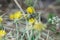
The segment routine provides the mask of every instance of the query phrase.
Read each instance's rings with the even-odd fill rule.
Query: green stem
[[[38,0],[35,0],[34,3],[33,7],[35,7],[37,4]]]
[[[30,40],[29,31],[28,30],[26,31],[28,40]]]
[[[40,21],[40,14],[42,13],[39,13],[39,23]]]
[[[27,20],[26,21],[26,29],[27,39],[30,40],[29,34],[29,30],[27,29],[28,25]]]
[[[25,34],[26,30],[22,33],[24,34],[21,36],[21,40],[25,40],[23,38]]]
[[[18,23],[16,23],[16,40],[18,40],[19,36],[18,37],[19,33],[19,29],[18,31],[19,26],[18,28]]]
[[[35,40],[38,40],[39,39],[41,34],[39,33],[41,32],[37,32]]]
[[[48,29],[48,34],[46,40],[49,40],[49,31]]]
[[[31,40],[31,39],[33,35],[33,31],[31,28],[30,33],[30,40]],[[31,27],[32,28],[32,24]]]

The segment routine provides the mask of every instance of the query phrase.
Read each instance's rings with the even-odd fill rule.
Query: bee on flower
[[[12,20],[16,19],[20,19],[22,16],[22,12],[20,11],[15,12],[14,14],[10,14],[10,19]]]
[[[35,12],[35,11],[34,7],[29,7],[26,9],[27,13],[32,14]]]
[[[0,30],[0,38],[1,38],[6,35],[6,31],[2,30]]]
[[[47,26],[42,23],[36,22],[33,27],[34,30],[36,30],[40,31],[45,30],[46,27]]]

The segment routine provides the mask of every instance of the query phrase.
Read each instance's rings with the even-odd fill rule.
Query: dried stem
[[[20,10],[23,14],[24,16],[25,14],[25,13],[22,8],[20,4],[19,4],[17,0],[14,0],[14,1],[19,8]]]

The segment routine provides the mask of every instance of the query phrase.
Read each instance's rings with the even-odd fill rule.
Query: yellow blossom
[[[35,23],[33,29],[38,30],[38,31],[45,30],[46,27],[47,26],[42,23]]]
[[[10,15],[10,19],[12,20],[21,18],[22,17],[22,13],[19,11],[15,12],[15,13]]]
[[[4,30],[0,30],[0,38],[6,35],[6,32]]]
[[[27,13],[30,13],[31,14],[35,12],[35,9],[33,7],[29,7],[26,9]]]
[[[30,24],[32,24],[36,21],[35,20],[34,18],[30,18],[29,21]]]
[[[2,19],[4,18],[0,17],[0,23],[4,20]]]
[[[16,13],[15,11],[14,18],[14,19],[18,19],[22,17],[22,12],[21,11],[17,11]]]

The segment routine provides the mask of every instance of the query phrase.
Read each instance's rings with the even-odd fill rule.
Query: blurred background
[[[20,5],[24,11],[25,11],[27,7],[32,6],[35,8],[36,12],[40,12],[41,11],[42,12],[41,17],[41,21],[44,23],[46,23],[48,18],[48,14],[56,14],[56,17],[57,15],[60,19],[60,0],[17,0]],[[7,21],[9,21],[10,21],[7,17],[8,14],[9,16],[9,14],[18,10],[20,10],[18,6],[15,4],[14,0],[0,0],[0,15],[3,15],[4,18],[7,19],[9,20],[5,20],[5,21],[3,22],[7,24],[7,26],[12,27],[11,23]],[[58,28],[56,31],[56,33],[54,32],[56,34],[60,34],[57,32],[60,32],[60,24]],[[60,38],[60,35],[58,35],[58,37],[55,35],[54,34],[55,37]],[[60,39],[56,39],[56,40],[60,40]],[[6,21],[8,22],[7,23],[5,22]],[[50,24],[49,26],[51,26]],[[30,4],[30,5],[29,6],[29,4]],[[22,25],[22,24],[21,23],[21,25]],[[13,26],[13,28],[14,28],[14,27]],[[48,29],[48,28],[47,27],[47,29]],[[5,17],[4,17],[4,16],[5,16]]]

